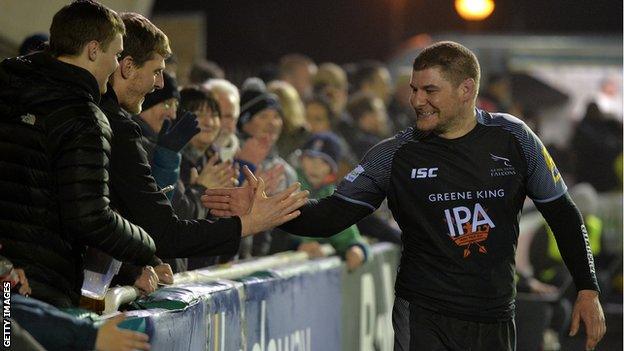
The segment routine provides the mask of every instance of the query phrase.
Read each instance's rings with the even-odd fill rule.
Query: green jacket
[[[365,262],[368,258],[370,253],[370,249],[369,245],[365,243],[356,225],[352,225],[352,226],[328,238],[296,237],[302,242],[307,242],[316,241],[323,244],[328,243],[334,248],[339,255],[343,256],[349,248],[355,245],[359,246],[365,252]],[[301,168],[296,168],[298,180],[301,184],[302,190],[308,190],[310,193],[310,198],[318,199],[332,195],[334,191],[335,187],[333,184],[327,184],[317,188],[312,187]]]

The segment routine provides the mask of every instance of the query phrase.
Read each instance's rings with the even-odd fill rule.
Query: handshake
[[[247,180],[242,187],[215,189],[207,189],[201,199],[203,206],[209,209],[211,214],[218,217],[240,216],[242,228],[242,236],[247,236],[268,230],[298,217],[301,213],[300,208],[307,202],[309,191],[300,191],[300,183],[295,183],[283,191],[267,197],[265,181],[261,177],[257,178],[245,165],[243,171]]]

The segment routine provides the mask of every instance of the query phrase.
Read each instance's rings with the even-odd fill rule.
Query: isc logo
[[[412,169],[411,175],[411,179],[416,179],[416,178],[420,179],[425,178],[433,178],[437,177],[437,173],[438,169],[437,167],[433,168],[416,168]]]

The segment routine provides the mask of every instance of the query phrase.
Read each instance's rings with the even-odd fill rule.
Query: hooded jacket
[[[7,59],[0,63],[0,176],[0,242],[3,254],[17,266],[24,269],[32,287],[34,297],[61,307],[78,304],[83,278],[83,258],[86,246],[94,247],[122,261],[143,265],[154,263],[155,243],[144,230],[126,220],[109,208],[108,168],[110,155],[111,130],[106,118],[97,106],[100,96],[97,81],[89,72],[79,67],[56,60],[46,52],[26,56]]]

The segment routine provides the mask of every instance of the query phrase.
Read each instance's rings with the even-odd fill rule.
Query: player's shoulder
[[[386,179],[389,175],[396,152],[404,145],[413,140],[416,133],[412,127],[400,132],[394,136],[381,141],[366,152],[358,165],[345,179],[352,181],[360,174],[364,173],[374,178]]]
[[[421,137],[420,132],[411,127],[404,130],[389,138],[383,140],[378,143],[374,146],[366,153],[365,157],[375,156],[375,157],[392,155],[400,148],[404,145]]]
[[[491,128],[497,128],[502,131],[509,133],[515,136],[519,141],[524,142],[534,139],[535,135],[526,123],[517,117],[507,113],[493,113],[482,110],[477,110],[477,117],[478,123]]]
[[[491,127],[500,127],[506,129],[524,129],[528,128],[525,122],[524,122],[519,118],[510,114],[506,113],[494,113],[483,110],[477,110],[477,116],[478,122],[486,126]]]

